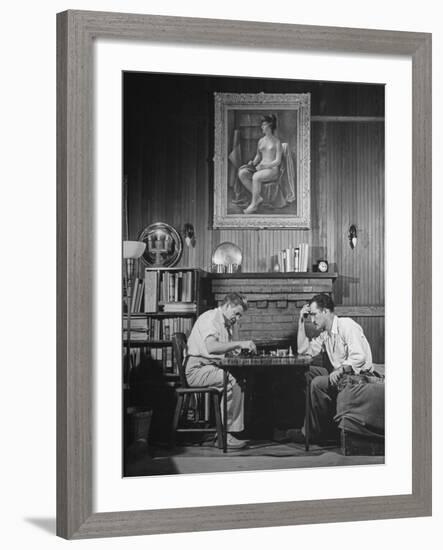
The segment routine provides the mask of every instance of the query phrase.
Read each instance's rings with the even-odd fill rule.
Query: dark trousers
[[[322,440],[337,437],[337,428],[333,419],[336,413],[336,408],[337,388],[330,383],[329,378],[329,370],[323,367],[311,366],[308,375],[310,378],[310,395],[311,399],[310,416],[310,437],[314,440]]]

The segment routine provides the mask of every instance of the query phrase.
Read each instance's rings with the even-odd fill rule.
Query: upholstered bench
[[[335,419],[340,430],[342,451],[346,455],[384,455],[385,421],[385,381],[383,373],[384,369],[377,368],[374,375],[345,375],[340,382],[337,400],[337,411]]]

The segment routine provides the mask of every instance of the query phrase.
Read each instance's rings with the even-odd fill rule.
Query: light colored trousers
[[[227,430],[230,432],[241,432],[244,428],[244,395],[240,386],[232,375],[228,373],[227,396]],[[219,388],[223,388],[223,377],[224,371],[216,366],[211,364],[206,365],[188,365],[186,369],[186,376],[189,386],[201,386],[206,387],[210,386]],[[223,416],[224,405],[223,401],[225,396],[222,397],[222,414]]]

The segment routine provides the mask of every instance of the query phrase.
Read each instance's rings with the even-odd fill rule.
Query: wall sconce
[[[194,226],[190,223],[187,223],[184,225],[183,234],[185,242],[188,247],[195,247],[196,242]]]
[[[349,238],[350,245],[351,249],[354,249],[356,247],[357,241],[357,231],[356,226],[352,224],[349,228],[348,238]]]

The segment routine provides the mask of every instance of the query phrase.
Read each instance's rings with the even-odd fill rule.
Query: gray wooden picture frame
[[[66,11],[57,16],[57,311],[57,534],[68,539],[79,538],[197,531],[422,516],[431,515],[431,132],[431,34],[420,33],[280,24],[81,11]],[[295,49],[409,56],[412,61],[412,175],[413,179],[412,294],[412,493],[388,496],[336,499],[104,513],[93,513],[92,440],[93,364],[92,275],[94,268],[92,173],[93,169],[92,110],[93,41],[100,37],[130,40],[241,46],[288,50]]]

